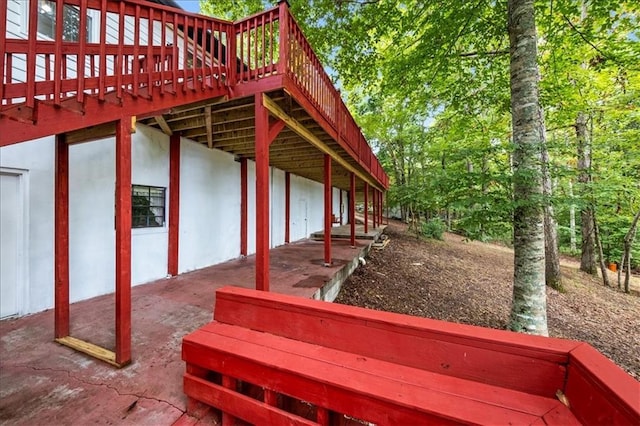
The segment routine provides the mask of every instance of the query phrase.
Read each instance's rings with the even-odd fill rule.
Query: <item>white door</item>
[[[307,217],[307,201],[304,199],[300,199],[299,202],[299,212],[301,216],[300,219],[300,224],[302,232],[303,237],[301,238],[308,238],[309,236],[307,222],[308,222]]]
[[[24,199],[22,195],[21,175],[0,172],[0,307],[0,318],[18,315],[22,313],[22,286],[23,246],[22,242],[23,234],[23,219]]]

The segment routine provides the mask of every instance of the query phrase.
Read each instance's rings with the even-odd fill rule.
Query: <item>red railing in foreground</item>
[[[274,8],[233,23],[139,0],[55,0],[55,21],[64,22],[65,8],[72,7],[77,10],[80,22],[72,38],[61,24],[56,26],[54,39],[46,39],[38,34],[39,1],[28,1],[28,27],[23,38],[8,38],[6,30],[0,34],[0,74],[3,79],[0,89],[1,108],[6,109],[18,104],[33,110],[37,98],[59,106],[71,99],[82,103],[86,95],[97,96],[100,101],[120,102],[124,96],[152,98],[153,93],[174,93],[232,86],[278,74],[287,76],[334,130],[339,144],[384,186],[388,188],[388,178],[306,38],[284,1]],[[0,22],[7,23],[8,4],[0,7]],[[100,31],[87,33],[87,16]]]

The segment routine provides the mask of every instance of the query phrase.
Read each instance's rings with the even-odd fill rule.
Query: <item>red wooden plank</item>
[[[373,357],[392,362],[467,379],[475,380],[549,397],[563,387],[568,353],[578,343],[490,329],[345,306],[287,297],[282,295],[266,298],[252,296],[242,289],[226,288],[217,292],[216,301],[215,320],[230,324],[236,324],[298,340]],[[291,321],[291,312],[296,314],[296,321]]]
[[[331,266],[332,261],[331,256],[331,241],[332,219],[332,203],[333,199],[332,192],[332,184],[331,180],[332,174],[332,169],[331,156],[328,154],[324,154],[324,266]]]
[[[551,426],[581,426],[582,424],[566,406],[560,402],[556,400],[556,406],[544,415],[542,418],[544,422],[543,424]]]
[[[76,98],[79,103],[83,103],[85,95],[84,92],[85,89],[84,84],[86,60],[85,61],[87,38],[87,0],[80,0],[80,4],[79,13],[80,17],[79,24],[79,38],[78,42],[79,46],[78,50],[76,70],[77,76],[77,89]]]
[[[277,349],[287,353],[298,355],[302,358],[318,360],[354,371],[358,371],[371,375],[425,388],[444,394],[484,403],[492,407],[499,407],[541,417],[561,403],[557,399],[539,396],[440,374],[384,361],[374,358],[341,351],[247,329],[242,327],[213,322],[201,327],[199,331],[232,338],[242,342],[247,342]]]
[[[99,99],[104,101],[106,88],[105,85],[105,77],[107,73],[107,60],[106,49],[107,41],[106,37],[107,27],[107,0],[101,0],[100,17],[100,55],[99,76],[100,82],[98,92]]]
[[[28,48],[26,58],[27,63],[26,78],[27,85],[26,100],[26,106],[29,108],[33,108],[35,104],[35,91],[34,93],[36,74],[36,49],[37,33],[38,11],[38,3],[34,1],[29,3],[28,24]]]
[[[240,215],[240,227],[241,243],[240,252],[241,256],[247,256],[247,231],[248,227],[247,220],[247,214],[248,204],[247,198],[248,194],[247,183],[247,158],[244,157],[240,159],[241,194]]]
[[[123,118],[116,123],[116,163],[115,216],[116,237],[115,252],[116,302],[116,363],[123,365],[130,363],[131,359],[131,223],[132,219],[131,200],[131,130],[132,122],[131,118]]]
[[[269,213],[270,208],[269,203],[269,146],[268,142],[269,118],[268,111],[263,104],[263,94],[258,92],[255,96],[255,144],[256,178],[256,259],[255,263],[256,273],[256,289],[265,291],[269,291],[269,245],[270,241],[269,236]]]
[[[351,247],[355,247],[355,204],[356,190],[355,173],[351,172],[350,175],[350,183],[349,206],[349,211],[350,233],[350,241]]]
[[[285,125],[284,121],[278,119],[278,120],[273,123],[269,126],[268,138],[267,138],[269,146],[273,142],[280,132],[284,129]]]
[[[57,24],[55,31],[55,44],[54,67],[54,102],[56,105],[60,105],[62,95],[61,90],[61,84],[63,60],[62,48],[63,38],[63,26]],[[56,6],[56,22],[64,22],[64,8],[62,4]],[[66,68],[66,60],[64,64]]]
[[[183,339],[183,357],[186,361],[214,371],[220,371],[238,378],[308,402],[376,424],[423,424],[427,422],[444,423],[483,423],[476,420],[484,418],[484,422],[529,424],[535,420],[536,416],[486,404],[381,377],[307,357],[302,357],[268,346],[242,341],[217,334],[196,331]]]
[[[578,419],[586,425],[609,424],[640,424],[640,383],[626,373],[592,347],[585,343],[571,350],[565,394],[569,401],[570,407]]]
[[[291,210],[290,203],[290,185],[291,179],[290,172],[285,172],[285,234],[284,241],[286,244],[290,243],[290,208]]]
[[[69,148],[64,134],[56,135],[55,203],[55,338],[68,337],[70,333],[69,320],[69,197]]]
[[[274,425],[303,425],[307,426],[314,425],[315,423],[300,417],[271,406],[262,402],[191,375],[185,373],[184,380],[184,392],[190,397],[222,410],[223,412],[231,414],[253,424]]]
[[[179,274],[179,227],[180,197],[180,157],[181,142],[180,133],[175,132],[170,138],[169,169],[169,218],[168,241],[168,274],[174,276]]]
[[[278,4],[279,10],[279,52],[278,73],[283,75],[287,73],[289,68],[288,64],[290,51],[289,48],[289,15],[288,6],[286,2],[283,1]]]
[[[225,95],[226,91],[223,87],[215,92],[196,92],[178,93],[174,96],[167,96],[156,99],[152,102],[141,97],[135,98],[123,94],[122,106],[111,102],[101,102],[96,98],[89,96],[85,97],[84,114],[80,115],[65,108],[58,108],[37,100],[38,118],[37,125],[28,124],[11,119],[0,114],[0,126],[3,130],[0,134],[0,146],[4,146],[54,134],[68,132],[116,120],[124,113],[139,116],[152,111],[162,110],[202,100]],[[154,90],[160,90],[154,86]]]

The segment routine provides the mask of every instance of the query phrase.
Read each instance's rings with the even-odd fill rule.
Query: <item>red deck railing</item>
[[[70,106],[67,101],[72,99],[81,104],[87,95],[95,96],[101,101],[121,102],[124,96],[152,98],[155,93],[165,94],[228,87],[277,75],[286,75],[335,132],[339,144],[369,173],[384,187],[389,187],[387,177],[328,75],[284,1],[274,8],[233,23],[190,13],[141,0],[55,0],[55,22],[64,22],[65,8],[72,7],[78,12],[79,22],[76,33],[70,38],[63,25],[56,25],[54,39],[46,39],[37,33],[40,2],[33,0],[26,5],[28,29],[21,35],[0,33],[0,72],[2,79],[0,86],[1,109],[5,112],[16,105],[29,121],[37,99],[59,106]],[[7,24],[8,0],[0,0],[0,22]],[[86,32],[88,18],[100,31]]]
[[[56,22],[63,22],[65,8],[74,6],[78,11],[80,23],[73,38],[78,41],[67,41],[61,25],[55,25],[55,40],[44,40],[37,30],[39,1],[30,1],[28,7],[28,32],[26,38],[6,38],[6,31],[0,40],[4,55],[3,68],[4,84],[0,86],[3,107],[21,102],[32,108],[37,98],[49,100],[57,105],[73,96],[80,103],[86,94],[96,95],[103,101],[108,94],[120,100],[125,92],[135,96],[152,96],[152,91],[144,89],[154,86],[160,86],[160,92],[220,87],[227,72],[226,41],[231,24],[225,21],[193,14],[151,3],[133,0],[121,1],[93,0],[56,0]],[[86,17],[91,16],[99,27],[99,39],[93,39],[87,32]],[[6,15],[6,5],[1,8]]]

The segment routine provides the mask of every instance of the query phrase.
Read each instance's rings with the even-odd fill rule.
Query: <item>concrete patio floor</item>
[[[177,276],[134,287],[132,291],[132,341],[133,363],[121,370],[53,342],[54,318],[52,310],[21,318],[0,321],[0,425],[133,424],[138,425],[217,424],[218,419],[211,413],[198,419],[185,414],[187,400],[182,391],[184,364],[181,359],[181,340],[184,335],[211,321],[216,289],[226,285],[254,288],[254,257],[250,256]],[[348,241],[334,240],[332,244],[333,266],[323,267],[323,242],[305,240],[270,250],[271,291],[303,297],[333,299],[341,283],[357,265],[359,257],[364,256],[373,240],[358,239],[356,248],[350,247]],[[111,294],[71,304],[71,335],[113,350],[115,340],[115,297]]]

